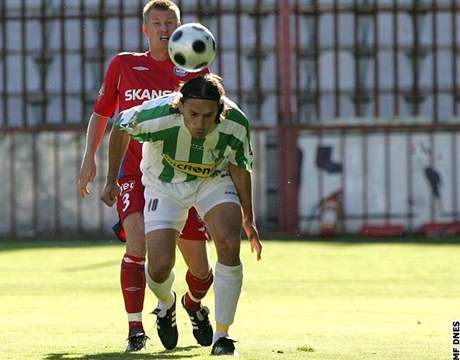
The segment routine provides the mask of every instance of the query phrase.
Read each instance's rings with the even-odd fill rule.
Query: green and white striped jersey
[[[164,182],[175,183],[190,181],[199,178],[211,177],[227,171],[229,162],[251,172],[253,157],[249,121],[236,104],[227,98],[224,98],[225,105],[229,110],[225,112],[225,118],[203,139],[194,139],[185,124],[182,114],[176,109],[172,105],[181,94],[177,92],[147,101],[140,105],[122,112],[115,124],[116,128],[125,131],[136,140],[143,142],[141,169],[147,180],[152,176]]]

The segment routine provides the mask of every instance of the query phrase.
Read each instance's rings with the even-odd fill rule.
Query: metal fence
[[[1,52],[2,58],[0,71],[2,128],[14,128],[82,127],[86,121],[101,83],[104,71],[112,56],[121,51],[146,51],[146,42],[141,30],[142,23],[141,14],[145,1],[65,0],[18,1],[1,1],[0,8]],[[201,21],[212,29],[220,46],[213,70],[224,77],[229,94],[240,103],[244,103],[250,110],[257,122],[276,124],[278,116],[278,99],[280,95],[276,70],[278,42],[272,40],[277,36],[278,5],[237,1],[188,1],[183,3],[183,22]],[[264,32],[261,26],[262,18],[265,24]]]
[[[243,0],[178,0],[183,12],[183,22],[200,21],[212,29],[218,44],[218,54],[212,70],[223,76],[228,94],[238,102],[253,121],[260,155],[256,174],[258,211],[262,225],[267,228],[292,232],[317,232],[321,222],[320,204],[339,187],[343,193],[338,231],[355,232],[362,226],[375,223],[389,225],[402,219],[406,231],[418,231],[424,222],[457,221],[460,204],[458,154],[460,84],[460,1],[285,0],[281,1]],[[82,148],[82,135],[108,61],[119,51],[145,51],[146,45],[141,29],[142,0],[2,0],[0,6],[0,119],[2,162],[0,199],[3,204],[1,234],[20,234],[24,222],[28,224],[26,233],[68,231],[107,230],[114,214],[97,204],[98,222],[81,220],[96,204],[78,201],[75,184]],[[413,163],[422,161],[425,169],[436,171],[449,191],[441,195],[427,182],[421,185],[416,182]],[[420,206],[412,194],[421,187],[430,195],[424,204],[430,210],[423,220],[415,220],[414,210]],[[318,165],[325,148],[332,148],[342,171],[332,172]],[[392,194],[402,185],[392,180],[398,170],[408,189],[401,197],[406,201],[397,206]],[[371,172],[381,168],[382,189],[373,189]],[[381,143],[378,165],[373,158],[374,142]],[[436,205],[443,196],[448,196],[441,212]],[[359,187],[352,185],[350,175],[359,180]],[[349,167],[357,161],[358,172]],[[383,193],[376,201],[373,191]],[[403,153],[394,154],[395,147]]]
[[[458,1],[313,1],[306,7],[306,2],[296,1],[292,6],[296,30],[292,38],[295,49],[295,91],[297,102],[297,122],[320,122],[324,119],[350,117],[428,117],[431,124],[448,121],[459,113],[459,59],[460,9]]]

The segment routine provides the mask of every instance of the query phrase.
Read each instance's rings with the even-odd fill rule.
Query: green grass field
[[[231,335],[238,340],[237,347],[242,359],[309,359],[313,360],[340,359],[373,360],[452,359],[452,319],[460,320],[460,244],[446,244],[323,242],[265,241],[263,260],[257,263],[246,242],[241,245],[245,268],[245,278],[236,320]],[[147,291],[144,321],[150,340],[147,352],[140,354],[125,354],[126,320],[118,282],[123,245],[109,241],[87,242],[25,242],[1,241],[0,246],[0,359],[44,359],[49,360],[72,359],[208,359],[210,349],[197,346],[191,334],[191,327],[184,311],[178,308],[179,347],[172,351],[164,351],[154,330],[154,316],[146,314],[155,306],[153,295]],[[184,265],[179,255],[175,290],[184,291]],[[205,299],[213,314],[213,292]],[[211,245],[210,251],[214,260],[214,249]]]

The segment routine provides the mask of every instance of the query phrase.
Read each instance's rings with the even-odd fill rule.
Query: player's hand
[[[95,156],[87,155],[85,154],[84,158],[83,158],[80,170],[79,179],[79,192],[82,199],[89,195],[90,192],[88,188],[89,183],[93,182],[96,175],[96,161]]]
[[[256,226],[254,222],[247,221],[243,221],[243,228],[249,241],[250,241],[251,251],[252,253],[256,252],[257,260],[261,259],[262,248],[262,244],[259,238],[259,235]]]
[[[109,207],[112,207],[116,201],[117,197],[118,196],[120,192],[120,188],[117,182],[118,181],[106,180],[101,196],[101,200]]]

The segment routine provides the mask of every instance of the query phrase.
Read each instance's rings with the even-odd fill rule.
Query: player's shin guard
[[[168,277],[164,282],[160,283],[155,282],[150,276],[148,272],[148,267],[146,267],[145,272],[147,283],[149,287],[155,295],[159,301],[159,308],[163,309],[168,309],[174,302],[175,297],[172,290],[172,286],[175,279],[175,273],[172,269]]]
[[[205,279],[201,279],[196,277],[188,270],[186,274],[186,281],[188,286],[188,290],[184,297],[184,304],[186,308],[193,311],[200,309],[200,301],[204,298],[207,293],[213,282],[213,274],[211,269],[208,275]]]
[[[120,282],[123,295],[126,312],[128,313],[128,319],[130,328],[142,328],[142,313],[145,294],[145,286],[146,284],[144,268],[145,258],[125,254],[121,263]]]
[[[241,291],[243,275],[243,268],[242,264],[235,266],[227,266],[216,262],[214,284],[215,306],[215,314],[216,322],[221,324],[230,325],[233,323],[238,301]]]

